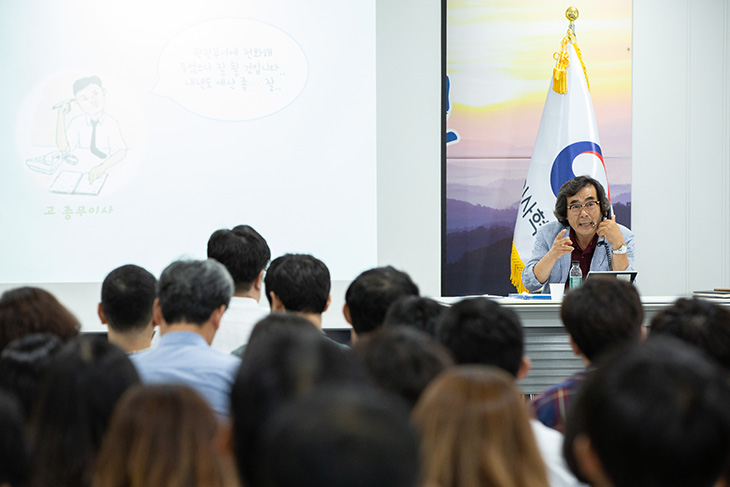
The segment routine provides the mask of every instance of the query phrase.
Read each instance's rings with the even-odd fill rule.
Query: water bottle
[[[582,282],[582,271],[580,267],[579,261],[573,260],[569,273],[569,289],[575,289],[581,286]]]

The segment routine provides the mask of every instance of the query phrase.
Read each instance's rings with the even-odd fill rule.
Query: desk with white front
[[[538,299],[532,300],[493,297],[502,305],[516,311],[522,322],[525,340],[525,354],[532,360],[532,367],[527,377],[519,383],[525,394],[536,394],[561,381],[575,372],[584,369],[583,361],[572,352],[567,334],[560,319],[560,301]],[[674,303],[678,297],[660,296],[656,297],[642,297],[644,312],[644,324],[648,325],[655,314]],[[453,304],[464,297],[436,298],[446,304]],[[730,300],[712,301],[730,307]]]

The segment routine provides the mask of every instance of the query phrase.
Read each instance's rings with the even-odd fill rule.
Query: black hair
[[[30,444],[26,434],[26,428],[19,401],[12,393],[0,390],[0,485],[8,485],[19,486],[23,485],[30,469]]]
[[[414,487],[418,486],[419,464],[417,435],[409,423],[407,408],[379,391],[365,388],[318,389],[318,390],[298,399],[278,412],[267,426],[265,433],[263,466],[267,487]]]
[[[439,317],[447,307],[432,299],[418,296],[405,296],[396,300],[389,308],[384,319],[383,325],[384,327],[405,325],[414,327],[435,337],[435,331],[436,323]]]
[[[261,460],[260,456],[261,432],[264,423],[285,401],[303,394],[319,384],[365,383],[367,376],[363,366],[355,358],[349,350],[345,350],[328,340],[311,325],[307,328],[291,327],[281,327],[260,337],[249,343],[244,354],[231,391],[231,410],[235,457],[243,483],[247,485],[260,485]]]
[[[579,465],[574,447],[578,438],[584,437],[588,439],[612,485],[624,487],[709,487],[715,484],[730,455],[730,389],[724,373],[695,349],[672,337],[654,337],[614,352],[587,378],[575,399],[567,418],[563,453],[571,470],[583,481],[587,480]]]
[[[239,225],[230,230],[221,229],[214,232],[210,237],[207,244],[207,257],[219,261],[226,267],[233,279],[236,293],[249,291],[261,271],[265,269],[271,257],[270,249],[265,239],[254,229],[248,225]]]
[[[57,336],[50,333],[34,333],[16,339],[9,343],[0,354],[0,387],[13,392],[19,399],[26,421],[30,418],[35,403],[52,359],[62,346],[62,340]]]
[[[112,329],[123,332],[145,328],[151,322],[153,314],[153,304],[157,294],[157,280],[152,274],[140,266],[130,264],[116,268],[107,275],[102,284],[101,295],[101,307],[108,324]]]
[[[385,390],[395,393],[407,401],[411,408],[415,405],[422,392],[435,377],[454,363],[449,350],[426,333],[410,327],[398,326],[396,327],[384,327],[368,334],[354,344],[353,351],[363,362],[377,384]]]
[[[600,205],[601,213],[605,214],[610,211],[611,204],[601,183],[593,178],[586,176],[578,176],[569,180],[562,185],[556,197],[554,214],[558,221],[564,226],[568,226],[567,211],[567,199],[576,194],[584,187],[588,185],[592,185],[596,189],[597,199]]]
[[[172,262],[162,273],[159,283],[159,302],[163,317],[168,324],[186,322],[201,325],[207,321],[215,310],[221,306],[228,306],[234,289],[232,279],[225,267],[220,263],[211,259],[198,261],[193,260]]]
[[[407,273],[398,270],[391,266],[370,269],[360,274],[349,286],[346,292],[345,300],[348,307],[354,330],[359,335],[372,331],[381,326],[390,305],[402,296],[419,295],[419,289]]]
[[[593,361],[601,354],[614,347],[640,338],[644,314],[642,305],[638,292],[634,286],[627,282],[609,278],[598,278],[585,281],[582,286],[567,293],[561,305],[561,317],[563,324],[575,343],[588,360]]]
[[[692,298],[680,298],[672,306],[661,311],[655,315],[651,322],[651,333],[672,335],[688,343],[697,346],[726,369],[730,371],[730,310],[704,299]]]
[[[121,349],[99,336],[83,335],[68,343],[54,356],[49,368],[49,372],[31,421],[31,435],[35,449],[29,486],[90,486],[93,464],[116,403],[127,389],[140,381],[137,371],[128,357]]]
[[[327,306],[330,295],[331,283],[330,273],[326,265],[320,260],[311,255],[305,254],[286,254],[273,260],[266,273],[264,281],[266,292],[266,297],[271,305],[272,299],[270,292],[274,292],[279,298],[287,311],[314,313],[322,314]]]
[[[287,312],[285,313],[273,313],[266,316],[257,322],[253,328],[246,346],[246,351],[255,348],[258,341],[269,335],[280,334],[286,334],[293,330],[301,330],[305,333],[321,336],[321,332],[307,319],[293,312]]]
[[[437,339],[450,350],[457,364],[479,364],[496,366],[516,377],[520,369],[524,352],[524,338],[521,322],[515,312],[487,298],[470,298],[457,302],[443,313],[437,324]]]

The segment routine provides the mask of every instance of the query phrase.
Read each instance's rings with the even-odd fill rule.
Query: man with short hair
[[[418,296],[420,291],[409,275],[390,266],[371,269],[363,272],[351,283],[346,292],[343,313],[347,322],[353,326],[353,343],[359,335],[370,332],[382,326],[387,311],[391,304],[401,297],[410,295]]]
[[[515,312],[487,298],[473,298],[460,301],[444,311],[436,325],[436,338],[450,350],[457,364],[475,364],[500,367],[514,377],[516,381],[526,377],[530,369],[531,361],[524,353],[524,336],[521,321]],[[547,427],[535,419],[530,420],[531,427],[548,472],[551,487],[567,487],[580,484],[567,469],[561,453],[563,437],[559,432]]]
[[[727,485],[730,450],[730,389],[725,372],[688,345],[672,337],[651,337],[643,343],[630,346],[613,355],[587,379],[576,400],[567,422],[564,449],[566,459],[574,473],[597,487],[707,487]]]
[[[157,348],[130,356],[138,369],[143,382],[184,384],[196,390],[204,397],[219,416],[225,418],[229,412],[229,397],[235,373],[240,363],[238,358],[210,348],[234,289],[233,280],[223,265],[212,259],[200,261],[175,261],[162,272],[159,283],[159,295],[154,304],[154,313],[160,321],[161,338]]]
[[[230,230],[226,229],[217,230],[210,236],[207,246],[207,256],[223,264],[233,278],[235,290],[229,306],[223,317],[220,328],[213,342],[213,347],[226,353],[230,353],[246,343],[254,325],[269,313],[269,309],[259,306],[263,284],[264,271],[271,257],[270,249],[265,239],[249,225],[239,225]]]
[[[561,308],[561,318],[564,326],[569,335],[570,344],[574,353],[583,359],[586,369],[578,372],[534,398],[532,404],[537,418],[545,425],[562,431],[571,401],[600,356],[617,347],[641,340],[645,335],[643,324],[644,313],[639,295],[635,287],[628,282],[607,278],[597,278],[586,281],[581,287],[571,290],[564,298]]]
[[[543,288],[543,292],[550,293],[548,283],[564,283],[567,289],[569,271],[573,261],[579,261],[584,280],[590,270],[615,271],[633,270],[635,249],[633,233],[627,228],[615,222],[615,216],[611,216],[611,204],[602,185],[595,179],[585,176],[578,176],[564,183],[557,195],[554,213],[558,221],[543,225],[537,233],[532,254],[522,272],[522,282],[529,291],[533,292]]]
[[[272,312],[294,312],[304,317],[314,324],[318,329],[322,329],[322,315],[328,308],[331,302],[330,290],[331,286],[331,280],[328,268],[322,261],[309,254],[286,254],[273,260],[268,268],[264,281],[266,293]]]
[[[157,294],[157,280],[152,274],[140,266],[129,264],[117,268],[110,272],[102,283],[101,296],[101,301],[98,305],[98,314],[102,324],[108,325],[108,338],[110,342],[118,346],[128,353],[134,353],[149,348],[156,324],[153,318],[153,304]]]
[[[670,307],[663,310],[654,316],[651,322],[651,335],[673,335],[681,340],[697,347],[730,372],[730,310],[717,304],[704,299],[692,298],[680,298]]]
[[[339,387],[335,389],[321,388],[309,394],[295,399],[274,414],[264,433],[262,475],[269,487],[290,487],[313,486],[342,487],[362,486],[383,487],[418,487],[419,483],[418,437],[409,421],[408,410],[400,402],[378,390]]]

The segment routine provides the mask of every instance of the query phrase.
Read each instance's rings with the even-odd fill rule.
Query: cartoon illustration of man
[[[88,150],[92,156],[91,159],[100,162],[91,167],[88,172],[89,184],[93,182],[104,175],[111,167],[117,164],[126,157],[127,148],[117,121],[104,111],[106,90],[103,88],[101,79],[97,76],[90,76],[76,81],[73,85],[74,99],[63,102],[57,105],[58,111],[56,134],[56,145],[61,152],[66,152],[78,149]],[[71,101],[75,101],[83,113],[72,118],[66,126],[66,115],[71,111]]]

